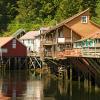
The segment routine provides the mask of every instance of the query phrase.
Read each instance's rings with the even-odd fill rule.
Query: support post
[[[97,84],[96,79],[97,81],[97,76],[95,76],[95,92],[98,92],[100,89]]]
[[[80,90],[80,73],[78,69],[78,87]]]
[[[65,74],[66,80],[68,80],[68,69],[66,69]]]
[[[88,90],[88,79],[86,79],[86,75],[84,75],[84,88],[87,92]]]
[[[91,76],[89,72],[89,92],[91,92]]]
[[[8,66],[10,71],[10,67],[11,63],[10,65],[11,61],[10,63],[11,58],[9,56],[8,60],[9,58]]]
[[[73,46],[72,47],[73,37],[73,33],[72,35],[73,32],[71,28],[71,50]]]
[[[72,98],[72,66],[70,66],[70,95]]]

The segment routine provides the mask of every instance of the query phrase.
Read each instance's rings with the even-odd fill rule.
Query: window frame
[[[88,16],[82,16],[81,19],[81,23],[87,23],[88,21]]]
[[[17,43],[16,39],[13,39],[12,42],[12,48],[15,49],[16,49],[16,41]]]

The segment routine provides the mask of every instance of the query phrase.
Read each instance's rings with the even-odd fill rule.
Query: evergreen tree
[[[82,0],[81,4],[82,8],[82,10],[84,10],[88,8],[90,8],[91,17],[92,16],[96,16],[96,12],[95,11],[97,3],[98,0]]]
[[[13,20],[17,14],[16,7],[16,1],[14,0],[6,1],[4,0],[0,0],[0,32],[2,32],[6,30],[9,22],[11,22],[11,20]]]
[[[90,12],[92,17],[91,17],[93,21],[100,24],[100,20],[99,22],[100,16],[100,0],[0,0],[0,32],[7,31],[8,33],[12,33],[16,31],[20,28],[23,28],[27,30],[31,30],[32,28],[36,29],[44,25],[49,26],[54,25],[59,22],[61,22],[63,20],[72,16],[80,11],[82,11],[88,8],[90,8]]]
[[[96,23],[100,25],[100,0],[98,0],[95,11],[96,15],[92,17],[92,20]]]
[[[61,0],[60,5],[59,3],[59,8],[57,10],[56,18],[58,21],[61,20],[68,18],[79,12],[80,6],[80,2],[81,4],[80,0]]]

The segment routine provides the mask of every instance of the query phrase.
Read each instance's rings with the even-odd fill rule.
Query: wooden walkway
[[[79,49],[74,49],[70,50],[66,50],[61,52],[57,52],[56,55],[56,57],[60,59],[60,58],[73,57],[81,57],[94,58],[100,58],[100,48],[99,50],[89,49],[83,49],[85,50]]]

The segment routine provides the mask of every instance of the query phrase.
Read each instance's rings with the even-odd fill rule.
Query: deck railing
[[[59,43],[57,44],[62,43],[63,43],[63,44],[67,42],[68,42],[68,43],[73,41],[69,38],[51,38],[50,40],[46,39],[43,39],[42,41],[43,45],[51,45]]]
[[[40,56],[39,52],[27,52],[27,56],[35,56],[39,57]]]
[[[84,56],[89,57],[100,57],[100,48],[83,48],[82,50],[82,54],[83,58]]]
[[[45,52],[45,57],[59,58],[60,59],[68,57],[97,57],[95,58],[99,57],[100,59],[100,48],[96,49],[92,48],[90,49],[87,48],[83,49],[67,49],[63,51],[57,51],[53,52],[49,51],[50,52]]]
[[[53,43],[53,41],[52,40],[48,40],[44,39],[45,40],[42,40],[43,45],[52,45]]]
[[[67,50],[57,52],[57,56],[56,54],[57,58],[61,58],[72,57],[78,57],[82,56],[81,51],[78,49],[68,49],[70,50],[65,49]]]

